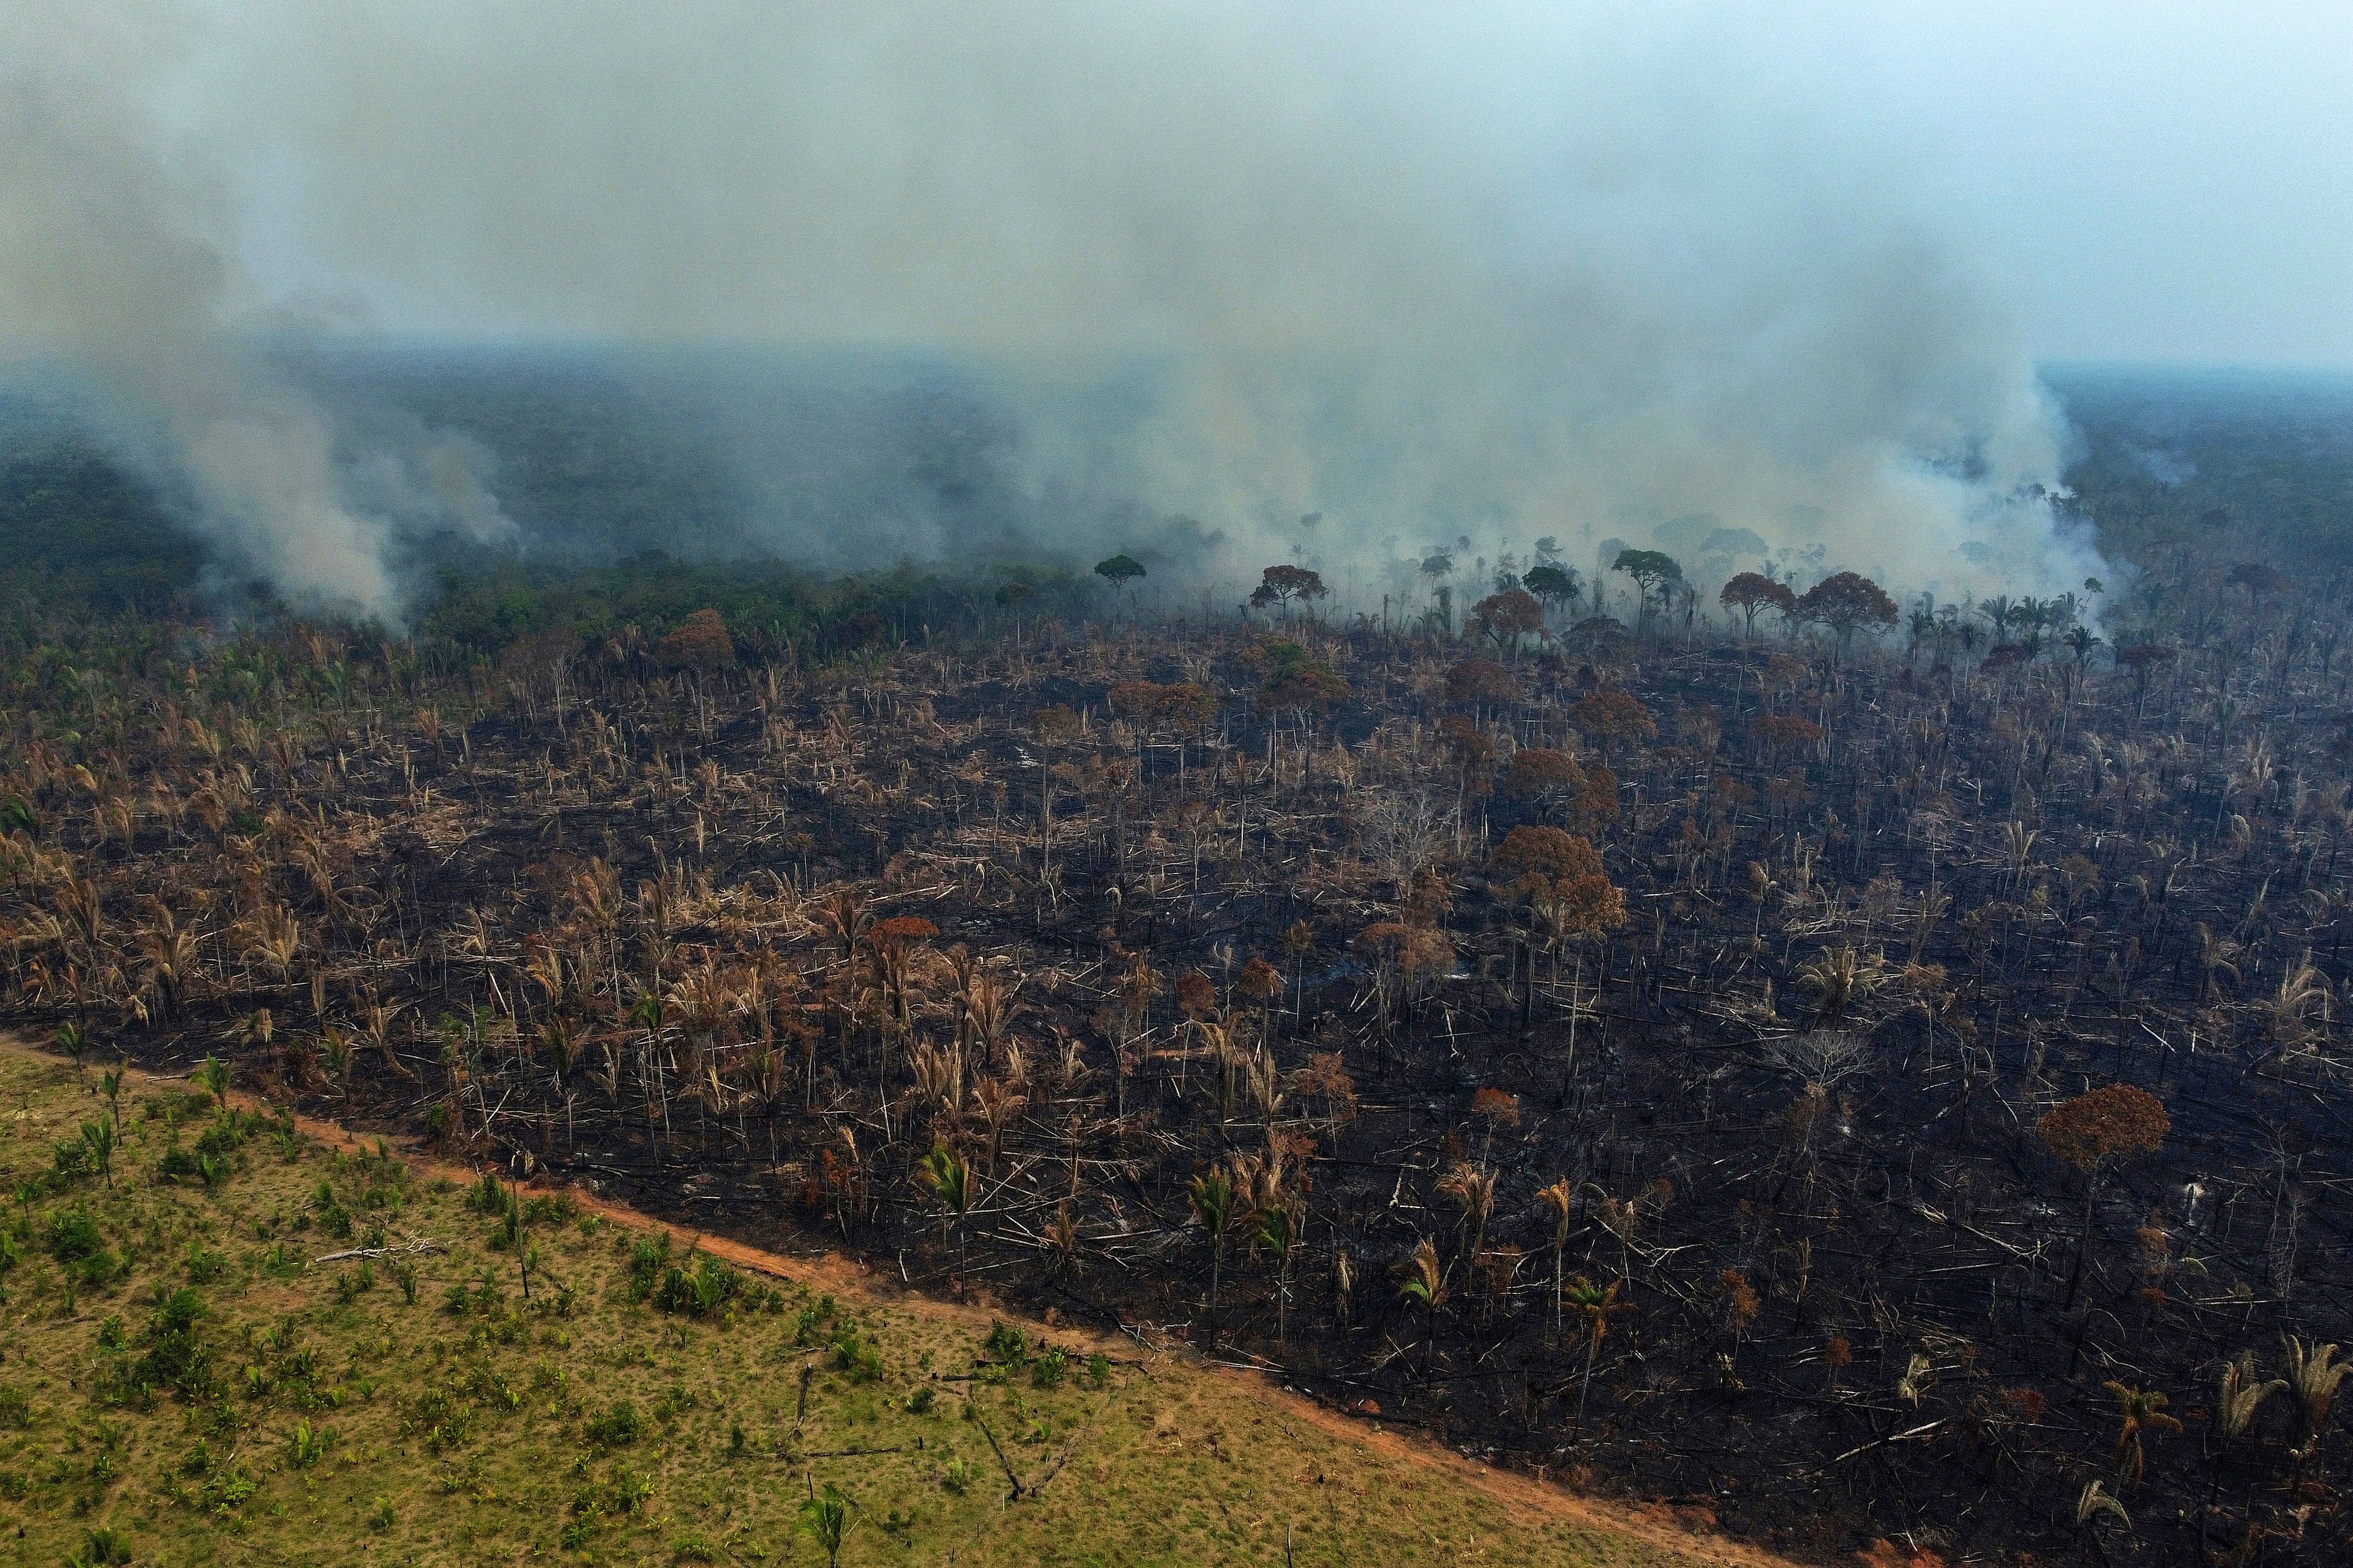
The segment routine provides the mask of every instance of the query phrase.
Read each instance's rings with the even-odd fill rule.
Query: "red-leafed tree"
[[[1894,601],[1874,581],[1852,572],[1840,572],[1816,584],[1797,600],[1799,618],[1828,626],[1835,637],[1837,651],[1842,658],[1855,632],[1866,628],[1883,629],[1895,626],[1900,613]]]
[[[1727,582],[1718,595],[1719,605],[1727,609],[1739,609],[1744,616],[1744,641],[1753,633],[1754,621],[1759,613],[1769,608],[1788,616],[1797,614],[1798,598],[1787,584],[1755,572],[1742,572]]]

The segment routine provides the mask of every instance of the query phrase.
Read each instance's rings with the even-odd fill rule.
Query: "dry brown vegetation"
[[[239,1079],[335,1115],[429,1131],[449,1155],[577,1178],[701,1227],[828,1238],[935,1292],[993,1291],[1103,1327],[1173,1334],[1504,1464],[1710,1510],[1736,1531],[1815,1555],[2092,1552],[2114,1561],[2323,1562],[2346,1551],[2342,1429],[2325,1397],[2259,1398],[2232,1426],[2214,1412],[2353,1332],[2347,1292],[2348,1054],[2338,1020],[2349,831],[2339,607],[2184,564],[2144,600],[2119,650],[2046,638],[2047,615],[1916,616],[1908,643],[1869,644],[1883,606],[1855,586],[1821,642],[1767,625],[1711,637],[1678,616],[1533,632],[1517,603],[1488,607],[1474,648],[1444,633],[1326,624],[1295,590],[1278,626],[1056,625],[860,650],[828,665],[735,647],[714,616],[656,636],[531,638],[490,665],[331,630],[42,646],[9,668],[8,1016],[106,1058],[233,1061]]]

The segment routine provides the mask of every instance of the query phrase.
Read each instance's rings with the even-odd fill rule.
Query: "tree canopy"
[[[1249,603],[1254,608],[1282,607],[1286,609],[1294,602],[1310,603],[1326,596],[1328,590],[1317,572],[1293,564],[1280,564],[1263,569],[1261,584],[1251,594]]]
[[[1896,604],[1874,581],[1851,571],[1838,573],[1814,585],[1798,599],[1798,613],[1802,619],[1830,626],[1842,652],[1857,629],[1891,627],[1897,623],[1899,613]]]
[[[1620,550],[1612,565],[1612,570],[1625,574],[1636,582],[1646,607],[1652,596],[1662,596],[1671,586],[1683,580],[1683,569],[1678,562],[1661,552],[1629,548]]]
[[[1546,607],[1555,608],[1572,603],[1578,597],[1581,587],[1578,577],[1573,570],[1554,563],[1546,562],[1535,566],[1522,578],[1523,587]]]
[[[1545,635],[1546,629],[1542,607],[1533,595],[1522,589],[1510,589],[1483,598],[1473,606],[1471,622],[1472,629],[1493,640],[1497,647],[1511,654],[1516,651],[1523,637]]]
[[[1787,584],[1756,572],[1742,572],[1728,581],[1718,595],[1718,604],[1727,610],[1737,608],[1744,614],[1744,635],[1752,630],[1755,618],[1762,610],[1770,608],[1793,617],[1798,612],[1798,597]]]

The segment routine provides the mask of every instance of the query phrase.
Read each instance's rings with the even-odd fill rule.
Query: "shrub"
[[[194,1403],[211,1391],[209,1354],[198,1337],[198,1326],[207,1310],[204,1299],[194,1289],[183,1288],[163,1296],[142,1335],[147,1349],[127,1373],[128,1388],[136,1394],[165,1388]]]
[[[690,1258],[691,1268],[671,1262],[671,1237],[665,1232],[657,1237],[638,1240],[631,1248],[631,1300],[650,1302],[660,1310],[701,1318],[720,1315],[745,1291],[745,1276],[712,1254],[698,1253]]]
[[[108,1527],[100,1527],[86,1531],[84,1547],[79,1552],[69,1554],[67,1560],[69,1568],[110,1568],[113,1565],[128,1564],[133,1562],[132,1542],[128,1531]]]
[[[602,1452],[634,1443],[642,1435],[643,1422],[632,1403],[627,1400],[617,1402],[604,1415],[591,1418],[584,1429],[584,1436],[592,1447]]]
[[[69,1186],[92,1173],[95,1169],[90,1146],[79,1138],[56,1143],[53,1152],[52,1182],[59,1188]]]
[[[427,1390],[415,1403],[403,1429],[419,1435],[429,1450],[438,1452],[464,1444],[471,1436],[475,1415],[474,1407],[461,1397],[459,1392],[445,1386]]]
[[[1026,1334],[1016,1327],[999,1321],[994,1323],[984,1346],[985,1353],[991,1359],[1005,1365],[1018,1365],[1025,1363],[1029,1354]]]
[[[819,1342],[821,1328],[835,1316],[836,1307],[832,1296],[825,1295],[812,1307],[804,1309],[797,1316],[794,1343],[799,1347],[807,1347]]]
[[[834,1366],[854,1383],[870,1383],[879,1381],[884,1373],[879,1349],[871,1341],[861,1339],[852,1329],[834,1342]]]
[[[97,1256],[104,1249],[104,1236],[95,1219],[82,1208],[51,1214],[47,1220],[46,1229],[46,1245],[53,1258],[64,1264],[76,1263]]]
[[[289,1462],[296,1470],[314,1468],[325,1455],[333,1441],[333,1433],[323,1428],[313,1428],[305,1417],[299,1421],[288,1438]]]

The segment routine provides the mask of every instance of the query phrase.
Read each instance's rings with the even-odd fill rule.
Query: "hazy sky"
[[[1857,8],[1871,18],[1856,57],[1887,120],[1916,139],[1965,223],[2006,266],[2026,310],[2030,339],[2038,355],[2353,366],[2353,4],[2344,0],[1971,0],[1966,5],[1882,4]]]
[[[375,450],[249,349],[253,327],[489,339],[722,340],[913,347],[985,367],[1028,512],[1089,543],[1109,516],[1206,518],[1238,568],[1271,552],[1309,551],[1296,520],[1331,512],[1319,546],[1372,577],[1439,540],[1755,539],[1793,571],[1842,563],[1936,592],[2066,587],[2102,563],[2042,499],[2063,476],[2070,432],[2033,367],[2065,358],[2352,366],[2353,0],[2199,5],[1852,0],[0,0],[0,342],[77,363],[191,479],[213,531],[307,596],[400,613],[399,539],[437,521],[495,541],[506,527],[470,447],[432,432]],[[780,553],[871,539],[876,517],[919,515],[952,545],[958,522],[912,489],[771,520]]]
[[[1368,101],[1400,102],[1504,159],[1542,160],[1549,127],[1570,159],[1596,155],[1577,100],[1629,81],[1648,83],[1659,119],[1622,106],[1602,119],[1612,135],[1697,156],[1739,154],[1725,143],[1771,142],[1826,179],[1900,180],[1921,223],[1985,267],[1987,286],[2016,305],[2035,356],[2353,364],[2353,9],[2348,0],[1826,0],[1822,3],[1240,5],[1206,3],[1175,10],[1152,5],[941,5],[939,32],[969,42],[969,69],[1017,95],[1053,72],[1060,37],[1092,35],[1048,93],[1132,95],[1106,35],[1238,101],[1237,126],[1299,123],[1302,157],[1411,158],[1374,125],[1345,123]],[[565,331],[599,324],[717,326],[692,314],[633,321],[613,301],[638,284],[689,287],[659,247],[711,243],[734,259],[768,217],[712,211],[726,195],[707,174],[760,162],[831,114],[857,121],[870,64],[845,53],[821,102],[807,100],[826,62],[780,56],[774,39],[828,9],[790,4],[449,5],[404,0],[366,7],[284,0],[215,0],[189,6],[183,68],[158,77],[158,95],[203,143],[233,158],[246,247],[263,287],[351,306],[392,330]],[[913,140],[955,125],[917,115],[867,128]],[[909,177],[953,178],[959,148],[921,168],[893,157]],[[541,274],[539,297],[485,273],[491,265]],[[890,23],[832,29],[888,50]],[[1169,178],[1150,160],[1101,177]],[[965,172],[984,184],[998,173],[977,156]],[[763,75],[802,104],[769,101]],[[1540,203],[1540,169],[1515,194]],[[754,174],[752,200],[781,184]],[[1057,127],[1083,140],[1082,116]]]

